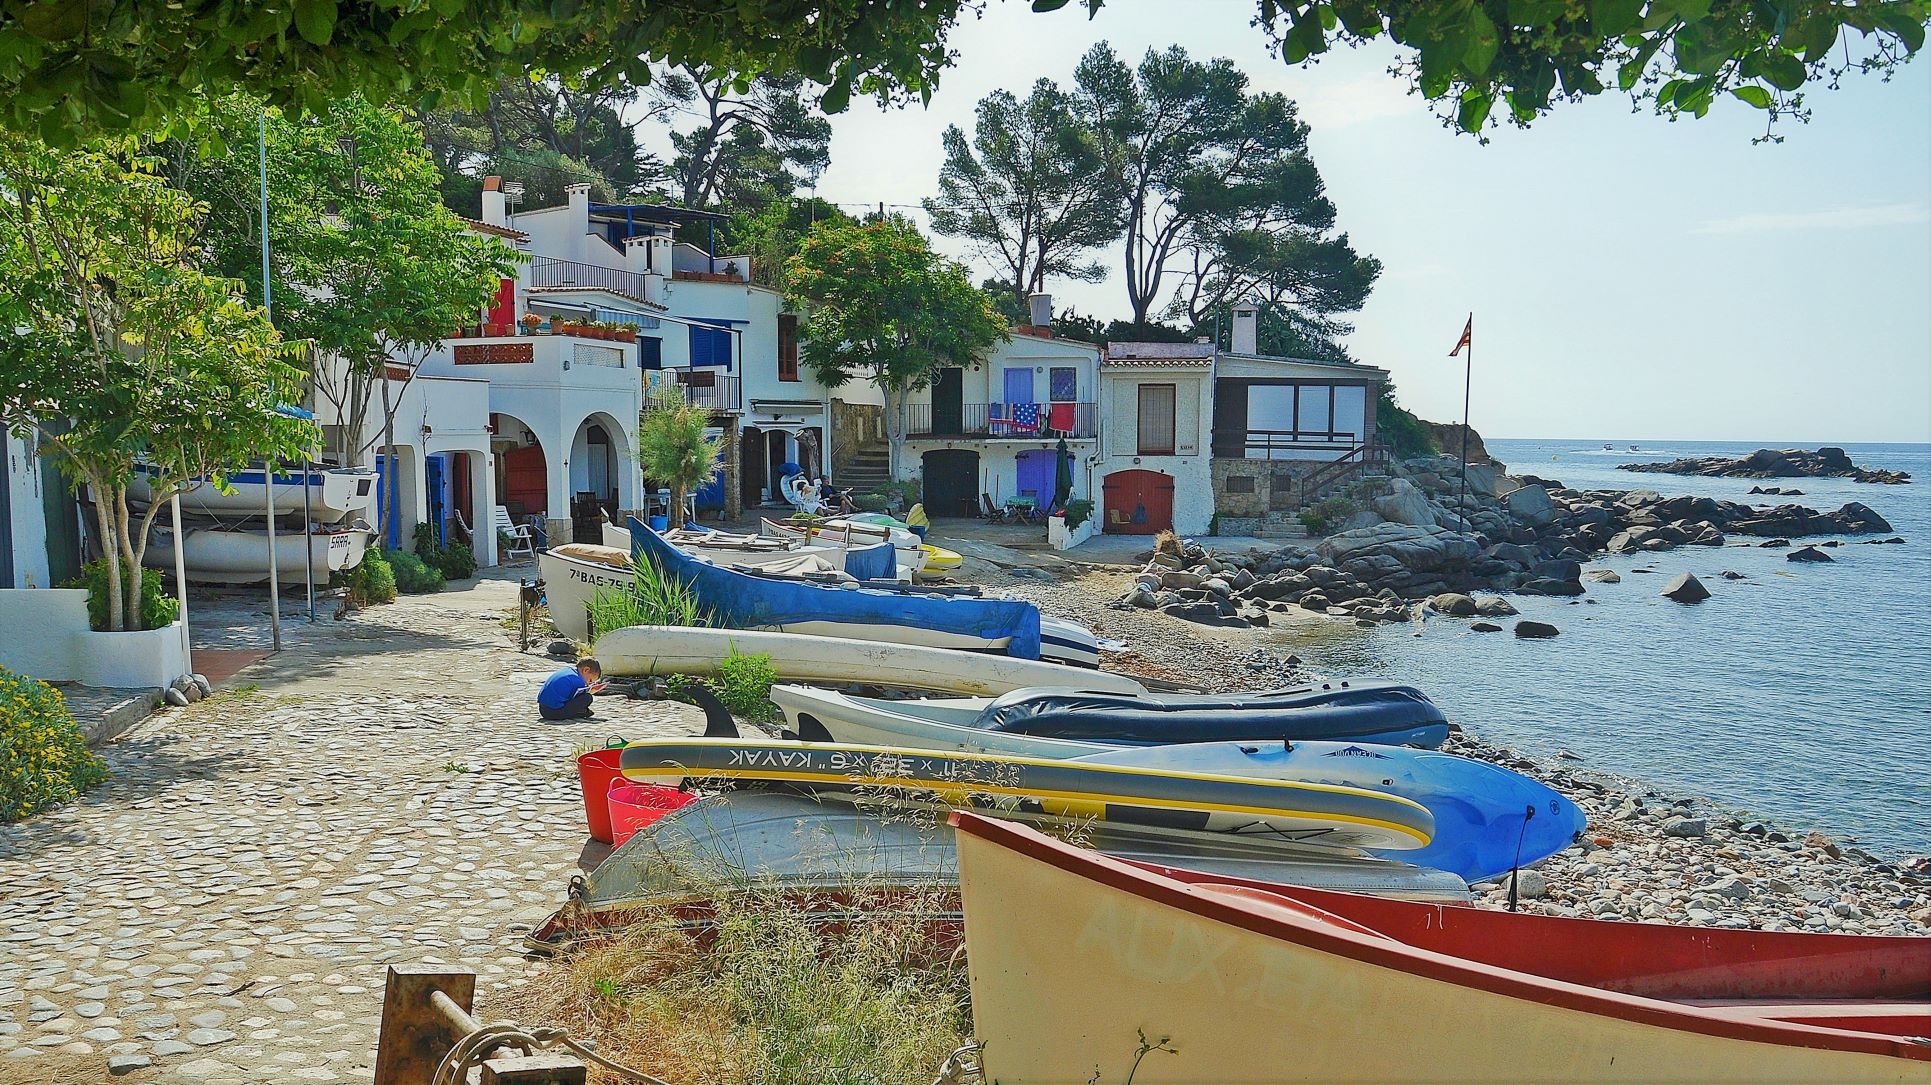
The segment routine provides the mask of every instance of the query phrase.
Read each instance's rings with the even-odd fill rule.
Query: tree
[[[430,152],[442,172],[444,202],[460,213],[473,214],[478,202],[483,175],[493,174],[524,185],[526,206],[539,207],[563,203],[563,189],[572,183],[591,183],[594,198],[610,202],[641,196],[665,178],[664,163],[638,143],[635,122],[625,116],[639,98],[638,88],[623,80],[607,86],[579,86],[555,77],[539,79],[519,77],[503,81],[479,112],[456,109],[423,112],[421,120]]]
[[[168,500],[203,475],[224,486],[226,473],[258,458],[272,460],[300,453],[314,442],[315,426],[281,411],[300,399],[302,373],[262,311],[244,304],[240,284],[206,273],[194,237],[205,208],[168,184],[130,140],[61,151],[16,135],[0,135],[0,328],[12,329],[0,337],[0,422],[19,434],[35,432],[72,483],[86,485],[108,569],[108,629],[141,629],[140,603],[148,529]],[[145,510],[131,509],[127,490],[139,464],[146,469],[150,500]]]
[[[851,224],[857,221],[833,204],[816,197],[795,197],[770,203],[756,211],[734,215],[721,232],[729,253],[750,255],[753,283],[784,292],[787,288],[786,273],[791,255],[795,254],[813,227],[822,222]]]
[[[684,526],[685,497],[718,477],[721,470],[720,460],[725,450],[723,437],[706,435],[712,419],[707,409],[688,403],[677,386],[666,381],[653,386],[639,425],[639,464],[646,477],[669,487],[671,500],[669,518],[671,528]]]
[[[1148,52],[1136,70],[1128,68],[1104,42],[1090,49],[1076,69],[1081,111],[1091,121],[1114,175],[1126,225],[1122,257],[1132,323],[1144,324],[1163,295],[1171,263],[1177,259],[1190,266],[1172,308],[1188,323],[1196,323],[1227,299],[1265,287],[1275,300],[1290,298],[1320,315],[1360,308],[1380,266],[1354,254],[1345,235],[1331,235],[1336,213],[1307,149],[1307,130],[1290,101],[1276,93],[1248,94],[1248,78],[1223,57],[1200,63],[1176,45],[1163,53]]]
[[[939,195],[922,201],[937,233],[965,237],[1008,284],[1022,312],[1029,294],[1043,290],[1049,276],[1096,283],[1105,277],[1102,265],[1081,259],[1085,253],[1120,237],[1123,213],[1096,133],[1079,120],[1073,99],[1049,79],[1039,79],[1024,102],[1002,89],[979,101],[972,140],[957,126],[949,126],[943,136],[945,159],[939,178]]]
[[[313,389],[344,421],[338,454],[345,465],[365,463],[378,438],[368,435],[371,409],[379,410],[381,444],[394,447],[394,411],[423,358],[461,326],[475,323],[517,257],[504,243],[471,233],[438,199],[438,172],[424,149],[420,128],[394,112],[355,98],[336,103],[327,112],[292,120],[233,96],[213,109],[209,128],[228,146],[247,146],[257,124],[267,123],[273,312],[279,327],[316,347]],[[253,296],[260,299],[256,155],[200,154],[196,148],[176,146],[172,166],[182,186],[230,212],[210,217],[205,241],[215,266],[248,283]],[[398,516],[401,486],[390,486],[380,529]],[[401,380],[388,379],[394,361],[400,363]]]
[[[815,378],[832,388],[858,376],[870,378],[886,396],[890,470],[897,479],[905,433],[908,392],[928,385],[939,366],[974,361],[1007,331],[987,296],[971,284],[963,267],[932,252],[926,238],[904,218],[896,216],[859,223],[822,223],[812,230],[787,270],[792,291],[809,309],[800,337]]]
[[[754,211],[775,200],[788,198],[799,188],[814,182],[829,162],[830,123],[812,111],[802,96],[804,79],[796,73],[767,73],[746,82],[728,68],[693,64],[667,73],[652,89],[652,102],[674,124],[679,117],[693,119],[693,127],[670,134],[676,155],[671,164],[671,187],[685,207],[701,209],[717,204],[730,211]]]

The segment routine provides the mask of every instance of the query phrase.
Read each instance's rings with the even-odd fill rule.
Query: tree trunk
[[[126,492],[123,486],[117,496],[117,540],[122,562],[127,566],[127,588],[123,602],[125,610],[123,629],[140,630],[145,627],[142,605],[144,570],[138,563],[132,542],[130,518],[126,502]]]
[[[111,511],[115,502],[115,495],[95,478],[89,478],[95,497],[95,509],[103,559],[107,565],[108,577],[107,590],[108,598],[105,612],[106,626],[109,631],[123,630],[124,614],[120,553],[118,547],[118,532],[115,528]]]
[[[886,414],[888,445],[888,474],[892,482],[898,482],[906,427],[907,391],[902,385],[884,389],[890,403]]]
[[[667,512],[667,521],[670,527],[674,529],[685,526],[685,490],[682,481],[675,480],[670,483],[670,497],[671,505]]]

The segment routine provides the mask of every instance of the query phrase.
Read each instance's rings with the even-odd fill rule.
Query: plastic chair
[[[505,505],[496,505],[494,509],[494,527],[497,532],[508,537],[510,544],[505,554],[506,558],[513,559],[519,554],[530,560],[534,560],[535,544],[533,532],[528,524],[515,524]]]

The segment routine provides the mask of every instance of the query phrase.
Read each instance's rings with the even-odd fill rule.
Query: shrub
[[[766,654],[743,655],[733,650],[719,665],[714,675],[707,680],[695,679],[685,675],[674,675],[668,684],[672,690],[681,690],[699,681],[706,681],[723,706],[739,719],[756,724],[774,723],[781,718],[781,712],[769,696],[770,687],[778,680],[778,674],[770,656]]]
[[[441,572],[442,576],[448,580],[466,579],[474,575],[478,565],[470,548],[460,543],[444,547],[438,537],[433,525],[421,522],[414,530],[415,555],[426,565]]]
[[[1357,512],[1357,506],[1348,498],[1341,496],[1331,496],[1301,511],[1298,518],[1311,534],[1322,535],[1328,534],[1331,527]]]
[[[471,549],[465,544],[456,544],[443,549],[440,567],[444,576],[451,580],[463,580],[474,576],[477,570],[477,561]]]
[[[85,564],[79,576],[62,586],[73,588],[85,588],[88,593],[87,605],[91,629],[98,631],[107,631],[109,569],[106,559]],[[178,599],[166,592],[159,571],[147,570],[142,577],[141,600],[142,629],[156,629],[166,627],[177,619],[179,611]],[[131,570],[124,565],[121,570],[123,594],[129,590]]]
[[[347,574],[346,583],[349,603],[361,607],[395,601],[397,594],[397,583],[394,571],[386,559],[381,549],[372,547],[365,551],[361,563]]]
[[[421,557],[406,551],[387,551],[385,558],[393,569],[394,580],[398,591],[407,594],[426,594],[442,591],[445,585],[443,572],[427,564]]]
[[[1376,433],[1380,440],[1389,446],[1396,458],[1405,459],[1435,454],[1439,450],[1428,426],[1412,413],[1399,406],[1392,384],[1385,381],[1380,387],[1376,403]]]
[[[1092,500],[1087,498],[1078,498],[1066,502],[1064,509],[1064,519],[1069,530],[1078,530],[1091,516],[1094,509],[1094,504]]]
[[[80,792],[108,778],[106,766],[90,752],[60,693],[49,685],[0,667],[0,821],[13,822],[76,797]]]

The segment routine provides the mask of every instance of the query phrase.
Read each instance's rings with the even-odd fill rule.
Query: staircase
[[[862,491],[871,490],[889,481],[889,448],[887,444],[881,443],[862,445],[854,456],[838,466],[836,483],[842,487]]]
[[[1364,480],[1375,481],[1374,492],[1386,492],[1388,488],[1390,455],[1387,447],[1374,438],[1342,457],[1300,479],[1295,497],[1296,511],[1314,504],[1342,489]]]

